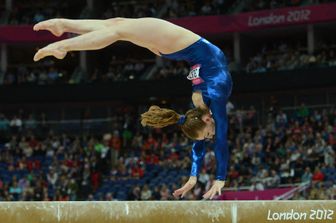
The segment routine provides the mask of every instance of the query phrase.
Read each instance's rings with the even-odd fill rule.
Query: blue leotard
[[[193,91],[198,91],[202,92],[203,100],[210,109],[215,121],[215,138],[214,149],[217,165],[216,180],[225,180],[227,173],[227,169],[229,158],[229,154],[227,142],[227,136],[228,120],[226,110],[226,104],[232,89],[232,83],[231,76],[228,70],[227,61],[225,55],[219,48],[203,38],[200,38],[199,40],[187,47],[174,53],[168,54],[161,54],[162,57],[175,60],[186,60],[191,66],[191,70],[187,78],[192,81],[193,87]],[[194,142],[192,149],[192,159],[191,176],[198,176],[201,168],[205,153],[205,144],[204,140]]]

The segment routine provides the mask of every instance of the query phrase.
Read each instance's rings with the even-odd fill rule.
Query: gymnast
[[[66,32],[75,33],[81,35],[53,43],[37,51],[34,57],[35,62],[47,56],[53,56],[59,59],[63,59],[69,51],[96,50],[104,48],[117,41],[128,41],[145,48],[162,57],[174,60],[183,60],[188,62],[192,69],[187,77],[192,83],[192,100],[194,108],[181,115],[172,110],[161,108],[157,106],[151,106],[148,111],[141,115],[141,125],[157,128],[161,128],[173,124],[178,124],[185,135],[195,141],[192,148],[192,163],[190,177],[185,185],[172,193],[176,198],[184,196],[196,183],[205,153],[205,141],[214,137],[214,150],[217,164],[216,179],[210,190],[203,195],[203,199],[213,199],[216,194],[220,195],[225,183],[229,159],[229,154],[227,142],[227,136],[228,120],[226,110],[226,104],[232,88],[232,81],[228,70],[226,57],[220,49],[205,39],[187,29],[173,24],[164,20],[153,18],[140,18],[136,19],[124,18],[114,18],[105,20],[83,20],[53,19],[40,22],[33,27],[34,31],[47,30],[59,37]]]

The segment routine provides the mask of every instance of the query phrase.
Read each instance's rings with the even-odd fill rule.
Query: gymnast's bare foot
[[[58,59],[62,59],[66,56],[67,52],[63,47],[56,43],[53,43],[39,50],[38,51],[35,55],[34,57],[34,61],[37,61],[45,57],[49,56],[53,56],[57,58]]]
[[[58,37],[62,35],[64,32],[65,31],[64,28],[62,19],[51,19],[44,21],[40,22],[35,25],[34,24],[33,30],[36,31],[43,30],[47,30],[51,32],[54,35]]]

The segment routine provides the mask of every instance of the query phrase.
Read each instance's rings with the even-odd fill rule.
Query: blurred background
[[[37,49],[59,39],[46,32],[33,33],[32,24],[51,18],[102,19],[117,17],[156,17],[166,19],[194,31],[220,47],[227,56],[234,83],[233,94],[227,106],[230,121],[229,134],[230,162],[225,191],[218,199],[226,200],[257,199],[336,199],[336,187],[335,153],[336,145],[336,2],[329,0],[180,0],[126,0],[122,1],[92,0],[53,1],[37,0],[0,0],[0,201],[81,200],[173,200],[172,192],[187,181],[190,170],[191,141],[184,137],[177,127],[161,129],[150,129],[141,127],[138,116],[153,104],[174,109],[181,114],[190,108],[191,86],[186,77],[190,69],[186,63],[170,61],[157,57],[145,49],[123,42],[119,42],[100,51],[70,53],[63,61],[48,57],[35,64],[32,59]],[[199,200],[212,184],[216,166],[212,143],[209,141],[202,171],[198,183],[185,199],[190,200]],[[65,34],[60,38],[70,38],[73,34]]]

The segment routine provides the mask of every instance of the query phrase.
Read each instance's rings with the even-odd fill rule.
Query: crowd
[[[116,17],[136,18],[145,17],[158,17],[158,15],[161,9],[165,4],[165,0],[154,0],[156,1],[151,0],[147,0],[145,1],[119,1],[121,2],[116,1],[110,2],[111,1],[106,2],[106,5],[104,5],[104,10],[102,14],[101,13],[101,18],[104,19]]]
[[[175,61],[163,59],[159,64],[157,64],[159,69],[158,70],[151,78],[151,79],[156,80],[175,79],[180,79],[186,77],[189,71],[189,67],[187,63],[182,61]]]
[[[238,186],[242,183],[252,185],[251,189],[262,190],[269,187],[274,187],[280,183],[291,183],[321,181],[330,181],[332,182],[336,180],[335,169],[335,129],[336,125],[334,109],[319,111],[310,111],[303,105],[296,113],[289,115],[282,111],[274,112],[274,110],[270,111],[267,122],[265,126],[254,130],[248,128],[242,131],[235,136],[231,136],[235,144],[233,147],[231,161],[231,168],[229,172],[230,185],[234,187]]]
[[[213,15],[224,14],[226,9],[230,7],[232,5],[233,1],[216,0],[212,1],[208,0],[201,1],[195,0],[180,1],[174,0],[170,0],[172,1],[167,1],[167,7],[164,14],[161,16],[164,18],[174,18],[190,16]]]
[[[140,79],[144,74],[147,67],[154,64],[154,59],[148,59],[126,58],[122,58],[113,56],[109,63],[107,70],[98,69],[94,69],[93,72],[89,73],[88,77],[84,78],[83,82],[94,83],[98,82],[121,81],[127,81]]]
[[[323,3],[330,2],[330,0],[307,0],[309,1],[303,0],[275,0],[267,1],[263,0],[259,0],[257,1],[253,1],[249,3],[251,4],[246,4],[243,10],[244,11],[250,11],[265,10],[281,8],[288,7],[302,6],[306,5],[319,4]]]
[[[103,135],[97,134],[69,134],[58,132],[47,126],[40,126],[42,122],[30,118],[26,120],[18,114],[7,121],[6,115],[0,115],[0,133],[11,131],[11,137],[0,144],[0,200],[163,200],[173,199],[172,192],[188,179],[190,164],[190,152],[191,142],[174,128],[152,130],[140,127],[137,115],[122,113],[113,117],[113,124],[109,133]],[[257,112],[253,107],[244,111],[236,109],[231,103],[227,107],[229,114],[230,126],[228,138],[231,155],[226,186],[238,190],[244,186],[249,186],[251,190],[262,190],[276,187],[281,184],[308,182],[313,185],[309,192],[296,195],[301,196],[318,198],[315,191],[325,187],[327,191],[333,191],[332,185],[336,183],[335,157],[336,134],[336,109],[311,110],[303,105],[294,112],[286,112],[270,109],[264,124],[257,121]],[[186,199],[200,199],[203,193],[209,189],[214,179],[216,164],[211,141],[207,146],[203,167],[199,178],[199,182]],[[43,134],[35,135],[35,130],[44,127]],[[332,196],[328,192],[325,198]]]
[[[335,184],[332,185],[330,184],[318,182],[313,182],[308,190],[304,190],[300,192],[295,193],[292,199],[295,200],[308,200],[306,199],[313,200],[335,200],[336,198],[336,188]]]
[[[311,0],[307,1],[303,0],[275,0],[267,1],[263,0],[251,1],[244,1],[222,0],[190,0],[182,1],[172,0],[167,2],[167,9],[163,15],[164,18],[175,18],[189,16],[212,15],[216,15],[254,11],[261,10],[267,10],[280,8],[287,7],[292,7],[305,5],[318,4],[330,2],[334,0]]]
[[[58,84],[62,84],[71,83],[71,75],[68,71],[68,69],[64,69],[58,68],[53,65],[47,66],[31,67],[20,65],[20,66],[10,69],[5,73],[2,83],[0,81],[0,84],[7,85],[43,85]]]
[[[181,79],[186,77],[190,68],[186,62],[177,61],[173,61],[161,58],[156,60],[156,66],[158,69],[150,76],[146,76],[150,72],[154,65],[154,57],[145,59],[133,58],[125,58],[113,56],[109,63],[104,66],[95,66],[96,68],[89,72],[81,72],[78,68],[69,73],[71,69],[67,69],[56,67],[54,62],[48,60],[45,65],[37,66],[28,66],[20,65],[14,68],[10,68],[4,75],[3,79],[0,78],[0,84],[7,85],[35,84],[39,85],[60,84],[72,84],[137,80],[142,79],[144,80]],[[336,67],[336,46],[333,42],[327,43],[326,42],[318,43],[314,54],[309,54],[306,48],[299,42],[295,43],[287,42],[276,42],[278,43],[265,44],[257,54],[249,59],[245,66],[242,66],[246,73],[260,73],[276,71],[287,71],[299,69],[331,67]],[[240,68],[237,67],[232,59],[232,50],[224,49],[228,62],[228,67],[231,72],[239,72]]]
[[[246,73],[259,73],[273,71],[282,71],[315,67],[329,67],[336,66],[336,45],[333,43],[328,44],[324,43],[320,43],[318,44],[314,54],[309,54],[306,47],[304,47],[302,43],[277,42],[279,43],[266,44],[262,47],[260,51],[254,56],[250,58],[246,66]]]
[[[331,67],[336,67],[336,44],[333,42],[321,42],[316,45],[316,49],[314,54],[309,54],[306,47],[303,47],[303,43],[299,42],[292,43],[283,41],[284,42],[279,42],[264,44],[259,52],[250,58],[244,67],[247,74],[248,73],[260,73],[276,71],[286,71],[316,67],[316,68]],[[159,69],[157,73],[151,77],[152,79],[183,78],[188,74],[190,68],[187,63],[181,62],[177,62],[166,60],[162,60],[158,65]],[[228,59],[228,67],[231,72],[235,72],[242,69],[238,68],[232,60],[232,50],[224,49],[224,51]]]
[[[291,1],[278,0],[264,1],[266,0],[251,1],[243,2],[245,1],[221,0],[191,0],[179,1],[175,0],[137,1],[103,1],[99,3],[93,3],[98,5],[93,12],[89,12],[86,4],[82,1],[75,1],[71,2],[62,0],[50,2],[40,0],[38,1],[27,1],[21,2],[13,1],[13,5],[12,9],[8,14],[7,19],[2,19],[9,24],[31,24],[39,22],[46,19],[58,17],[65,17],[69,18],[82,17],[84,18],[96,15],[102,19],[116,17],[129,17],[133,18],[146,17],[150,17],[173,18],[189,16],[212,15],[231,13],[236,13],[244,11],[252,11],[278,8],[304,5],[309,4],[317,4],[329,2],[333,0],[312,0],[308,1],[300,0],[289,0]]]
[[[41,21],[52,18],[59,17],[72,17],[77,14],[73,14],[77,10],[73,10],[72,4],[69,4],[69,2],[64,0],[53,1],[33,0],[28,1],[12,1],[12,8],[8,14],[8,17],[4,20],[8,24],[12,25],[23,24],[34,24]],[[77,8],[82,6],[81,4],[77,4]]]
[[[55,64],[53,60],[48,60],[44,63],[37,66],[21,65],[11,68],[5,73],[2,82],[0,79],[0,85],[30,85],[34,84],[39,85],[64,84],[96,83],[99,82],[126,81],[136,79],[140,79],[147,67],[154,64],[154,59],[149,59],[121,58],[113,56],[106,69],[95,68],[92,72],[84,72],[78,67],[71,72],[71,69],[58,67]]]
[[[307,1],[303,0],[274,0],[268,1],[262,0],[258,0],[256,1],[250,1],[250,3],[249,4],[245,4],[243,11],[247,12],[248,11],[252,11],[263,10],[280,8],[287,7],[292,7],[305,5],[312,4],[318,4],[323,3],[330,2],[330,0],[311,0]]]

